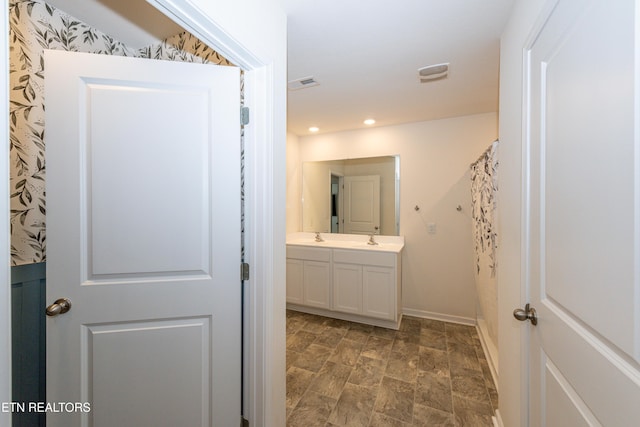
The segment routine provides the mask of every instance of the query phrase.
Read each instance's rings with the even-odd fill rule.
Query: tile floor
[[[398,331],[291,311],[287,311],[287,390],[286,397],[288,427],[445,426],[492,426],[491,417],[497,407],[498,396],[476,331],[473,327],[405,316]]]

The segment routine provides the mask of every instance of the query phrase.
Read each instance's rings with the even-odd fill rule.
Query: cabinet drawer
[[[342,250],[334,249],[333,254],[334,258],[334,262],[338,262],[365,265],[371,265],[387,267],[394,267],[397,255],[395,253],[360,250]]]
[[[302,246],[287,245],[287,253],[286,257],[291,258],[307,260],[315,261],[330,262],[331,258],[331,249],[323,248],[313,248]]]

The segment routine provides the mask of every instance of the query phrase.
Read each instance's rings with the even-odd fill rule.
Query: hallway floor
[[[473,327],[405,316],[398,331],[302,313],[288,310],[287,315],[287,390],[286,395],[287,427],[354,427],[457,426],[492,427],[491,417],[497,407],[498,396],[476,331]]]

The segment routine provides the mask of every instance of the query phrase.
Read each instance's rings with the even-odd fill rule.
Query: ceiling
[[[373,127],[498,111],[499,40],[514,0],[280,0],[288,15],[288,81],[313,76],[319,85],[288,92],[288,130],[298,135],[310,135],[309,127],[316,126],[322,133],[364,128],[363,119],[370,118],[377,120]],[[178,26],[143,0],[47,0],[53,5],[134,48],[146,47],[181,31]],[[446,78],[426,83],[419,83],[417,68],[440,63],[450,63],[450,71]]]
[[[288,92],[288,130],[298,135],[308,135],[310,125],[320,128],[320,133],[364,128],[363,120],[370,117],[376,120],[375,126],[381,126],[498,111],[499,39],[515,0],[282,0],[288,13],[288,81],[313,76],[320,85]],[[450,66],[449,77],[420,85],[417,69],[425,66],[449,62]]]

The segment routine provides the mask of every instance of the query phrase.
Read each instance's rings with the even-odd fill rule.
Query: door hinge
[[[241,280],[249,280],[250,265],[247,263],[241,263]]]
[[[249,422],[246,418],[242,417],[241,420],[241,427],[249,427]]]
[[[249,107],[241,107],[240,114],[241,121],[241,125],[248,125],[250,121],[250,111]]]

